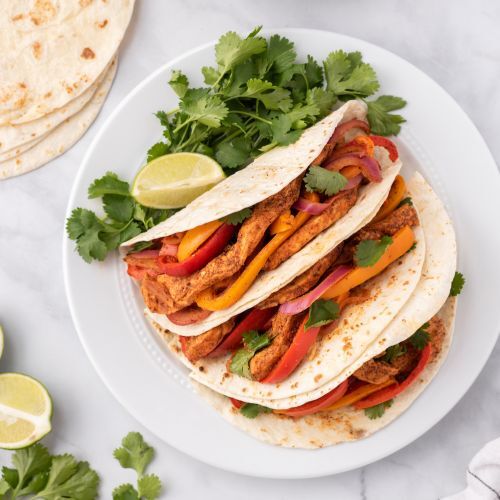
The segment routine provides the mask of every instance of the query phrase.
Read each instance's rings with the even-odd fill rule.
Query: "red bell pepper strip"
[[[362,409],[369,408],[388,401],[394,398],[410,386],[414,382],[415,382],[430,360],[432,352],[431,344],[429,342],[423,349],[418,363],[412,371],[403,382],[394,384],[378,391],[363,399],[357,402],[353,406],[357,409]]]
[[[311,401],[300,406],[284,410],[275,410],[275,413],[283,414],[288,416],[299,417],[316,413],[327,408],[344,396],[347,391],[349,385],[348,378],[331,391],[316,400]]]
[[[374,135],[370,135],[369,138],[373,141],[374,145],[378,146],[383,147],[389,152],[389,156],[390,160],[394,162],[399,158],[399,154],[396,145],[392,141],[385,137],[381,136]]]
[[[172,276],[187,276],[204,267],[208,262],[221,253],[235,232],[236,227],[229,224],[223,224],[192,256],[181,262],[173,262],[161,263],[161,269],[163,273]]]
[[[305,330],[305,324],[310,314],[307,314],[300,326],[289,348],[268,375],[259,382],[266,383],[278,383],[286,379],[296,368],[304,358],[309,350],[316,340],[321,327],[312,327]]]
[[[246,403],[242,401],[229,397],[231,398],[229,398],[233,406],[238,409],[241,409]]]
[[[251,330],[262,330],[270,318],[274,315],[276,308],[258,309],[255,308],[248,313],[213,351],[207,355],[210,357],[217,357],[232,351],[239,347],[242,341],[242,334]]]

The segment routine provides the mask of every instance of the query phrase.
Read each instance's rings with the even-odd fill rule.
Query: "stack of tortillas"
[[[44,164],[69,149],[86,131],[97,115],[110,89],[117,67],[117,51],[133,12],[134,0],[2,0],[0,19],[0,179],[18,175],[28,172]]]

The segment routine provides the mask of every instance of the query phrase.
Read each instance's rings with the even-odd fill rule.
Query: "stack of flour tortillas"
[[[111,86],[117,68],[117,51],[133,12],[134,0],[2,0],[2,12],[0,16],[0,179],[18,175],[28,172],[44,164],[69,149],[86,131],[97,115]]]

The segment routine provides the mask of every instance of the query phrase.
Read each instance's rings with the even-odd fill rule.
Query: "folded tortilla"
[[[303,173],[322,150],[338,124],[355,118],[364,119],[366,112],[365,105],[357,101],[349,101],[319,123],[307,130],[297,142],[286,148],[277,148],[257,158],[251,165],[225,180],[159,225],[125,243],[125,246],[166,236],[198,226],[255,204],[278,192]],[[383,180],[379,183],[371,183],[360,188],[356,203],[345,216],[317,236],[303,248],[274,270],[262,273],[244,295],[229,308],[212,313],[209,317],[197,323],[183,326],[172,323],[166,315],[154,313],[146,309],[145,314],[164,329],[185,336],[199,335],[256,305],[309,268],[339,244],[353,234],[370,220],[384,201],[401,166],[401,161],[392,162],[384,148],[375,147],[375,155],[381,167]]]
[[[196,382],[192,382],[196,392],[231,424],[255,438],[270,444],[293,448],[315,449],[364,438],[383,428],[405,411],[413,403],[435,376],[446,358],[452,339],[456,307],[456,300],[450,297],[438,313],[438,317],[444,322],[446,333],[440,352],[437,357],[426,366],[420,377],[403,392],[394,398],[392,406],[386,409],[383,416],[372,420],[367,417],[363,411],[348,407],[328,412],[323,412],[308,416],[295,418],[269,413],[262,413],[254,419],[246,418],[234,407],[228,398]]]

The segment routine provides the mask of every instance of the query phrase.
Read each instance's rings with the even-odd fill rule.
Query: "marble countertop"
[[[166,498],[179,500],[203,497],[207,500],[231,498],[246,499],[302,499],[307,496],[317,499],[432,499],[461,490],[465,483],[464,471],[471,457],[484,443],[500,434],[500,345],[496,348],[485,369],[460,403],[433,429],[406,448],[383,460],[358,470],[321,479],[292,481],[261,480],[224,472],[195,461],[158,440],[139,425],[108,392],[86,357],[71,320],[63,286],[61,244],[64,227],[64,216],[70,189],[84,153],[95,133],[120,100],[146,76],[169,59],[229,30],[248,31],[258,23],[268,27],[306,27],[335,31],[368,40],[396,53],[422,69],[444,87],[466,111],[484,136],[498,163],[500,159],[500,143],[498,139],[498,111],[500,107],[500,42],[498,31],[500,4],[495,0],[440,2],[425,0],[418,2],[395,0],[353,0],[346,2],[290,0],[286,1],[172,0],[166,2],[138,0],[135,14],[123,45],[116,80],[101,114],[83,139],[66,154],[38,171],[0,184],[0,320],[8,336],[1,367],[2,371],[21,371],[35,376],[49,388],[54,400],[53,433],[44,441],[55,451],[68,451],[90,462],[102,475],[102,498],[109,498],[113,487],[134,478],[112,459],[112,451],[129,430],[139,430],[156,449],[157,456],[151,469],[163,478]],[[1,463],[5,463],[8,454],[1,452]]]

